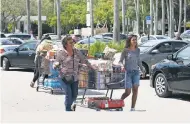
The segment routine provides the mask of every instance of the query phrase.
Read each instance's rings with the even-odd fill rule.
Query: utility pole
[[[120,31],[119,16],[119,1],[118,0],[114,0],[114,22],[113,26],[114,24],[113,29],[113,39],[115,42],[119,42],[120,40]]]
[[[61,29],[60,16],[60,0],[57,0],[57,34],[59,41],[61,38]]]
[[[162,7],[162,35],[165,35],[165,0],[163,0],[161,1]]]
[[[150,35],[154,34],[153,33],[153,0],[150,0],[150,16],[151,20],[150,29]]]
[[[187,19],[186,15],[187,17],[186,13],[187,9],[186,11],[187,7],[187,2],[188,1],[184,0],[184,31],[186,31],[186,17]]]
[[[38,39],[40,40],[42,36],[42,26],[41,13],[41,0],[38,0]]]
[[[30,31],[30,27],[31,29],[30,22],[30,0],[26,0],[26,4],[27,16],[27,32],[29,35]]]
[[[126,24],[125,25],[126,20],[125,22],[126,17],[125,19],[126,11],[126,1],[124,0],[122,0],[122,33],[125,34],[126,32],[125,28]]]
[[[94,24],[93,11],[93,0],[90,0],[90,18],[91,32],[91,36],[94,36]]]
[[[54,14],[56,17],[56,0],[54,0]],[[54,32],[56,35],[56,26],[54,26]]]

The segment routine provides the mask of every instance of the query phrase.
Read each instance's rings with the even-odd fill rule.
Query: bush
[[[112,41],[106,44],[105,42],[97,41],[96,42],[90,45],[90,49],[88,53],[90,54],[88,55],[94,56],[96,52],[97,53],[102,53],[104,50],[107,44],[108,46],[108,47],[112,48],[116,50],[118,51],[116,52],[122,52],[125,46],[125,42],[123,41],[122,41],[119,43]],[[89,46],[88,44],[81,44],[77,43],[76,42],[75,47],[79,49],[84,49],[88,50]]]
[[[70,30],[69,33],[69,34],[73,34],[74,32],[74,30]]]

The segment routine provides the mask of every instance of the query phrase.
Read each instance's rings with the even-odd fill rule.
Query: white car
[[[19,38],[23,40],[35,40],[35,37],[31,34],[19,33],[16,33],[12,34],[6,34],[6,37],[11,38]]]
[[[150,40],[163,40],[170,39],[170,37],[163,35],[150,35],[148,40],[148,36],[144,36],[142,37],[138,40],[138,44],[141,44]]]

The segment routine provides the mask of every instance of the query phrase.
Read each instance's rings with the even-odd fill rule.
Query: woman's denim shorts
[[[125,88],[132,88],[134,86],[139,86],[140,82],[140,75],[139,70],[130,70],[132,71],[127,71],[125,74]]]

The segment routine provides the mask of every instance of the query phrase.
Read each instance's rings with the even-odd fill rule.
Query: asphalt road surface
[[[28,70],[18,69],[14,69],[10,71],[1,71],[1,118],[2,122],[48,122],[52,123],[59,122],[111,122],[115,123],[124,122],[190,122],[190,95],[185,95],[177,94],[170,98],[160,98],[155,95],[154,89],[150,88],[149,83],[149,79],[141,80],[139,92],[139,96],[137,101],[136,110],[138,110],[134,112],[130,112],[131,100],[131,95],[125,101],[125,106],[123,112],[112,112],[102,111],[98,112],[92,109],[85,108],[81,107],[77,107],[76,112],[64,112],[64,93],[59,91],[54,94],[50,94],[49,90],[40,90],[40,92],[36,92],[36,89],[29,86],[31,80],[33,76],[33,72]],[[88,96],[97,95],[104,95],[106,91],[88,90],[87,93]],[[119,98],[123,92],[123,90],[115,90],[113,94],[113,98]],[[84,90],[79,90],[79,96],[81,96]]]

